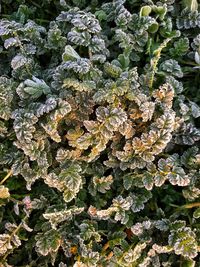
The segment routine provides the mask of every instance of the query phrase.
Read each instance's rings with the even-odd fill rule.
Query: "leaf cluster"
[[[1,15],[0,22],[0,266],[5,267],[17,266],[24,267],[30,266],[46,267],[50,266],[97,267],[120,267],[199,266],[200,230],[200,153],[199,149],[200,135],[200,99],[199,95],[200,45],[200,14],[199,5],[196,0],[178,1],[150,1],[124,0],[104,1],[70,0],[26,1],[2,0],[0,4]]]

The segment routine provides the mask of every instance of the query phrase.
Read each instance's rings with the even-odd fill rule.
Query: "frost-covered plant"
[[[70,0],[28,1],[1,0],[0,39],[0,223],[0,266],[29,266],[90,267],[199,266],[200,230],[199,226],[200,210],[200,153],[199,149],[200,133],[199,125],[200,109],[199,85],[200,55],[200,15],[198,2],[194,0],[182,1],[159,1],[115,0],[111,2]]]

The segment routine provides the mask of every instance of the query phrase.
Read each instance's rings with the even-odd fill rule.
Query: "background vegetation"
[[[177,1],[171,0],[126,0],[103,1],[71,0],[2,0],[0,4],[1,15],[0,28],[0,266],[43,267],[47,266],[100,267],[119,267],[172,266],[189,267],[200,266],[198,254],[200,249],[200,154],[199,150],[200,128],[200,16],[198,2],[194,0]]]

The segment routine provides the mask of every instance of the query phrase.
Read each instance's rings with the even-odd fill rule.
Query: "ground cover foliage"
[[[0,31],[0,263],[0,267],[19,266],[23,267],[34,266],[115,267],[174,266],[189,267],[200,266],[198,254],[200,247],[200,153],[199,149],[200,131],[199,127],[200,107],[200,15],[197,1],[152,0],[118,0],[114,1],[82,0],[34,0],[2,0],[0,6],[1,10]]]

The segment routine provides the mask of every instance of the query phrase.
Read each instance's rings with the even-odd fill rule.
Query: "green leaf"
[[[76,195],[75,192],[74,192],[70,190],[66,189],[63,194],[63,198],[65,202],[69,202],[73,199],[74,199]]]
[[[157,14],[158,14],[158,15],[160,19],[160,20],[164,20],[166,14],[168,10],[167,11],[167,7],[165,3],[163,6],[158,6],[154,5],[153,7],[153,11]]]
[[[160,66],[160,69],[165,72],[170,74],[179,78],[183,77],[183,73],[180,66],[176,60],[170,59],[169,60],[165,60]]]
[[[152,9],[151,8],[150,6],[143,6],[140,10],[140,16],[149,16],[149,14],[150,14]]]
[[[40,254],[44,256],[46,256],[49,254],[53,256],[54,253],[57,252],[61,244],[61,237],[59,233],[56,230],[52,229],[48,231],[43,233],[39,233],[35,236],[36,242],[36,251]]]
[[[182,38],[181,38],[176,42],[174,44],[174,48],[172,48],[170,49],[170,53],[172,56],[173,57],[180,57],[186,54],[189,49],[189,39],[186,37]]]
[[[107,75],[108,75],[114,78],[118,78],[122,72],[122,69],[119,67],[115,65],[108,62],[107,61],[104,65],[104,69]]]
[[[30,60],[26,57],[23,55],[19,54],[17,55],[12,59],[11,64],[12,68],[15,70],[16,70],[21,67],[26,65],[29,64]]]
[[[181,16],[178,16],[176,20],[176,24],[178,29],[187,29],[199,27],[199,15],[198,10],[191,11],[191,9],[196,9],[195,1],[189,1],[189,3],[190,7],[187,7],[183,9],[180,15]],[[190,5],[191,4],[193,5]]]
[[[177,220],[173,222],[172,223],[170,226],[171,229],[175,231],[177,231],[177,230],[182,228],[186,226],[186,222],[182,220]]]
[[[11,38],[6,39],[4,43],[4,47],[7,49],[13,46],[19,46],[19,39],[15,37],[11,37]]]
[[[43,94],[47,94],[51,93],[50,87],[46,84],[44,80],[41,80],[34,76],[33,75],[32,80],[28,79],[24,81],[23,85],[23,89],[21,88],[20,88],[17,90],[21,93],[23,93],[18,90],[22,90],[26,93],[30,95],[31,95],[31,97],[35,99],[39,97]]]
[[[196,219],[200,218],[200,208],[198,208],[194,211],[193,216],[195,219]]]
[[[168,174],[168,177],[171,184],[176,185],[176,184],[180,186],[185,186],[189,185],[190,181],[189,177],[186,174],[183,168],[179,167],[173,167],[172,172]]]
[[[131,188],[133,182],[133,178],[132,175],[128,174],[126,175],[124,175],[123,178],[123,184],[125,189],[128,190]]]
[[[185,151],[181,157],[181,162],[185,167],[189,168],[194,165],[196,159],[195,156],[197,155],[198,151],[198,147],[194,146],[190,148],[189,148]]]
[[[150,173],[149,172],[145,172],[143,177],[142,178],[144,186],[147,190],[152,190],[154,183],[153,175]]]
[[[186,7],[190,9],[191,11],[195,11],[198,10],[198,1],[196,0],[183,0],[183,2],[185,6]]]
[[[61,87],[66,88],[68,88],[78,91],[82,92],[83,91],[89,92],[90,91],[94,89],[95,89],[96,86],[94,82],[93,81],[89,81],[81,82],[75,79],[71,78],[65,78],[63,82],[63,86]]]
[[[53,229],[56,229],[57,225],[61,223],[61,222],[68,221],[72,220],[73,216],[81,213],[84,209],[85,208],[78,208],[74,206],[75,207],[73,207],[69,209],[65,209],[57,211],[53,211],[52,213],[52,208],[50,207],[42,216],[50,222]],[[55,206],[54,209],[56,208]]]
[[[110,175],[106,177],[101,177],[101,178],[94,176],[93,179],[94,188],[98,191],[102,193],[106,193],[106,191],[110,190],[111,184],[113,183],[113,179],[112,175]]]
[[[13,100],[14,94],[14,88],[15,84],[12,80],[2,76],[0,76],[0,118],[7,121],[11,116],[12,110],[12,109],[11,105]]]
[[[75,51],[73,47],[69,45],[66,45],[65,48],[65,50],[63,54],[62,55],[62,60],[65,62],[71,60],[80,59],[80,58],[79,54]]]
[[[198,64],[196,65],[200,65],[200,53],[196,51],[195,54],[194,58],[196,63]]]
[[[120,68],[124,70],[125,69],[129,66],[130,62],[129,56],[124,55],[126,54],[121,54],[118,56],[118,60],[120,64]]]
[[[131,207],[131,208],[134,213],[138,212],[144,209],[145,205],[144,205],[152,196],[151,192],[150,192],[146,190],[141,190],[141,192],[135,193],[132,194],[132,199],[133,203]]]
[[[192,114],[193,117],[196,118],[200,117],[200,106],[194,102],[193,101],[189,101],[190,106]]]
[[[89,221],[85,220],[86,221],[83,221],[79,227],[81,231],[81,232],[80,236],[85,240],[90,240],[92,237],[95,238],[96,241],[99,242],[101,241],[101,236],[98,232],[97,228],[97,224],[94,222]]]
[[[148,30],[150,33],[154,33],[158,31],[159,28],[159,24],[155,22],[154,24],[153,22],[153,24],[149,26]]]
[[[60,174],[59,175],[59,179],[64,182],[66,186],[68,189],[76,192],[77,190],[80,186],[81,182],[82,182],[81,177],[77,172],[76,168],[70,167],[65,170],[62,170]],[[77,170],[80,171],[80,169]]]
[[[76,45],[78,45],[88,47],[90,43],[91,38],[91,34],[88,32],[87,31],[83,32],[79,32],[76,30],[72,30],[74,31],[69,32],[67,36],[69,41],[75,44]],[[74,58],[74,55],[73,56]],[[77,58],[77,55],[76,56]]]
[[[99,21],[103,21],[102,20],[106,21],[107,17],[106,13],[102,10],[99,10],[95,12],[95,16],[97,17]]]
[[[159,187],[163,185],[165,182],[167,178],[167,176],[163,175],[165,174],[159,173],[157,174],[156,174],[154,178],[155,186]]]
[[[174,247],[175,254],[179,255],[183,255],[185,257],[191,258],[195,258],[197,255],[197,243],[195,239],[196,236],[194,232],[188,227],[182,227],[184,228],[180,228],[176,231],[172,231],[168,239],[169,245]]]
[[[181,267],[195,267],[196,263],[196,261],[191,259],[184,259],[181,265]]]
[[[149,102],[147,101],[143,103],[142,103],[139,108],[142,113],[141,115],[142,117],[143,122],[150,121],[152,118],[153,114],[155,110],[155,104],[153,102]]]

